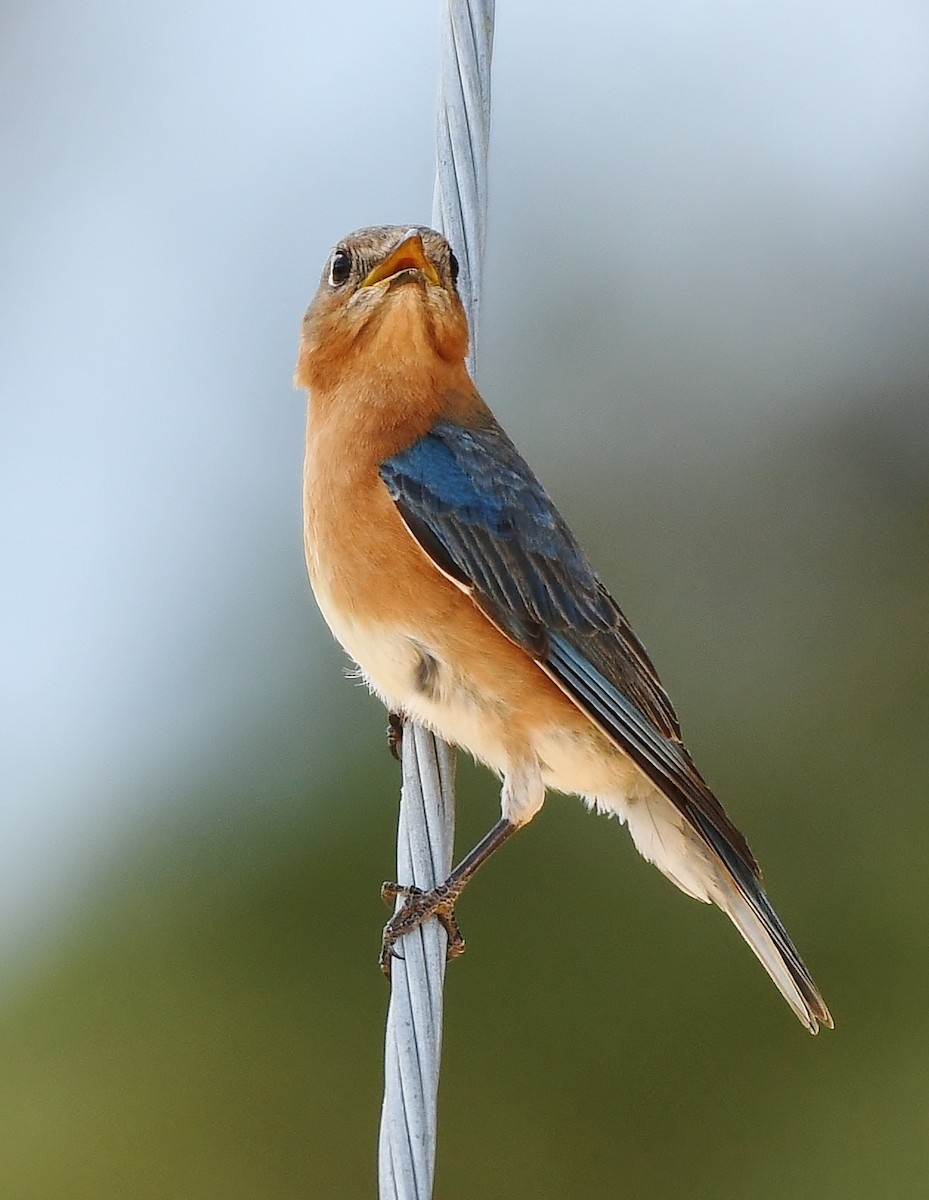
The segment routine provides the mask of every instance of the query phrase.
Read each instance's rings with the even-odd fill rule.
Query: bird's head
[[[423,365],[438,358],[446,363],[462,363],[468,347],[467,321],[457,290],[458,263],[448,243],[439,233],[422,227],[383,226],[359,230],[338,242],[324,268],[319,287],[304,319],[296,378],[297,384],[313,389],[333,382],[348,370],[379,364],[382,370],[414,363]]]

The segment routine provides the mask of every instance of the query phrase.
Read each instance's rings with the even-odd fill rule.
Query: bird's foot
[[[455,958],[464,952],[465,943],[457,923],[453,909],[462,888],[442,884],[428,891],[385,881],[381,889],[382,898],[389,905],[399,896],[405,896],[407,900],[384,927],[380,963],[384,975],[390,980],[392,959],[402,956],[393,948],[397,940],[418,927],[431,916],[435,916],[445,929],[447,936],[446,960]]]
[[[400,713],[392,711],[388,713],[388,721],[387,736],[388,746],[391,754],[398,762],[400,759],[399,749],[402,741],[404,721],[404,716]]]

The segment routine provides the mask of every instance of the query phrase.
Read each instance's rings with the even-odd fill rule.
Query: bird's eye
[[[337,286],[347,281],[350,275],[352,263],[348,251],[340,247],[334,253],[331,262],[329,277],[330,285]]]
[[[459,262],[454,252],[450,251],[449,254],[449,264],[451,276],[453,283],[457,283],[459,272]]]

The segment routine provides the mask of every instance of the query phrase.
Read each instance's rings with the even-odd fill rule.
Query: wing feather
[[[644,647],[592,568],[576,539],[533,473],[500,427],[490,420],[477,428],[441,422],[413,445],[382,463],[379,473],[410,532],[441,570],[470,592],[475,603],[500,630],[526,650],[578,706],[630,757],[717,854],[724,845],[730,858],[757,879],[758,867],[744,838],[728,818],[682,744],[677,716]]]

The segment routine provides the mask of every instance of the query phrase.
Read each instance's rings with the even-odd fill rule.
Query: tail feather
[[[746,859],[706,814],[693,808],[684,814],[660,793],[652,792],[630,799],[626,797],[597,798],[593,802],[600,811],[612,812],[627,823],[638,851],[688,895],[705,902],[713,901],[728,915],[802,1023],[812,1033],[817,1033],[820,1024],[833,1028],[831,1014],[784,927],[762,889],[754,869],[754,860]]]
[[[696,827],[716,853],[726,872],[720,874],[718,886],[710,889],[712,898],[729,917],[758,958],[794,1012],[811,1033],[816,1034],[820,1024],[833,1028],[832,1017],[808,970],[755,876],[748,870],[723,837],[701,814],[693,814]]]

